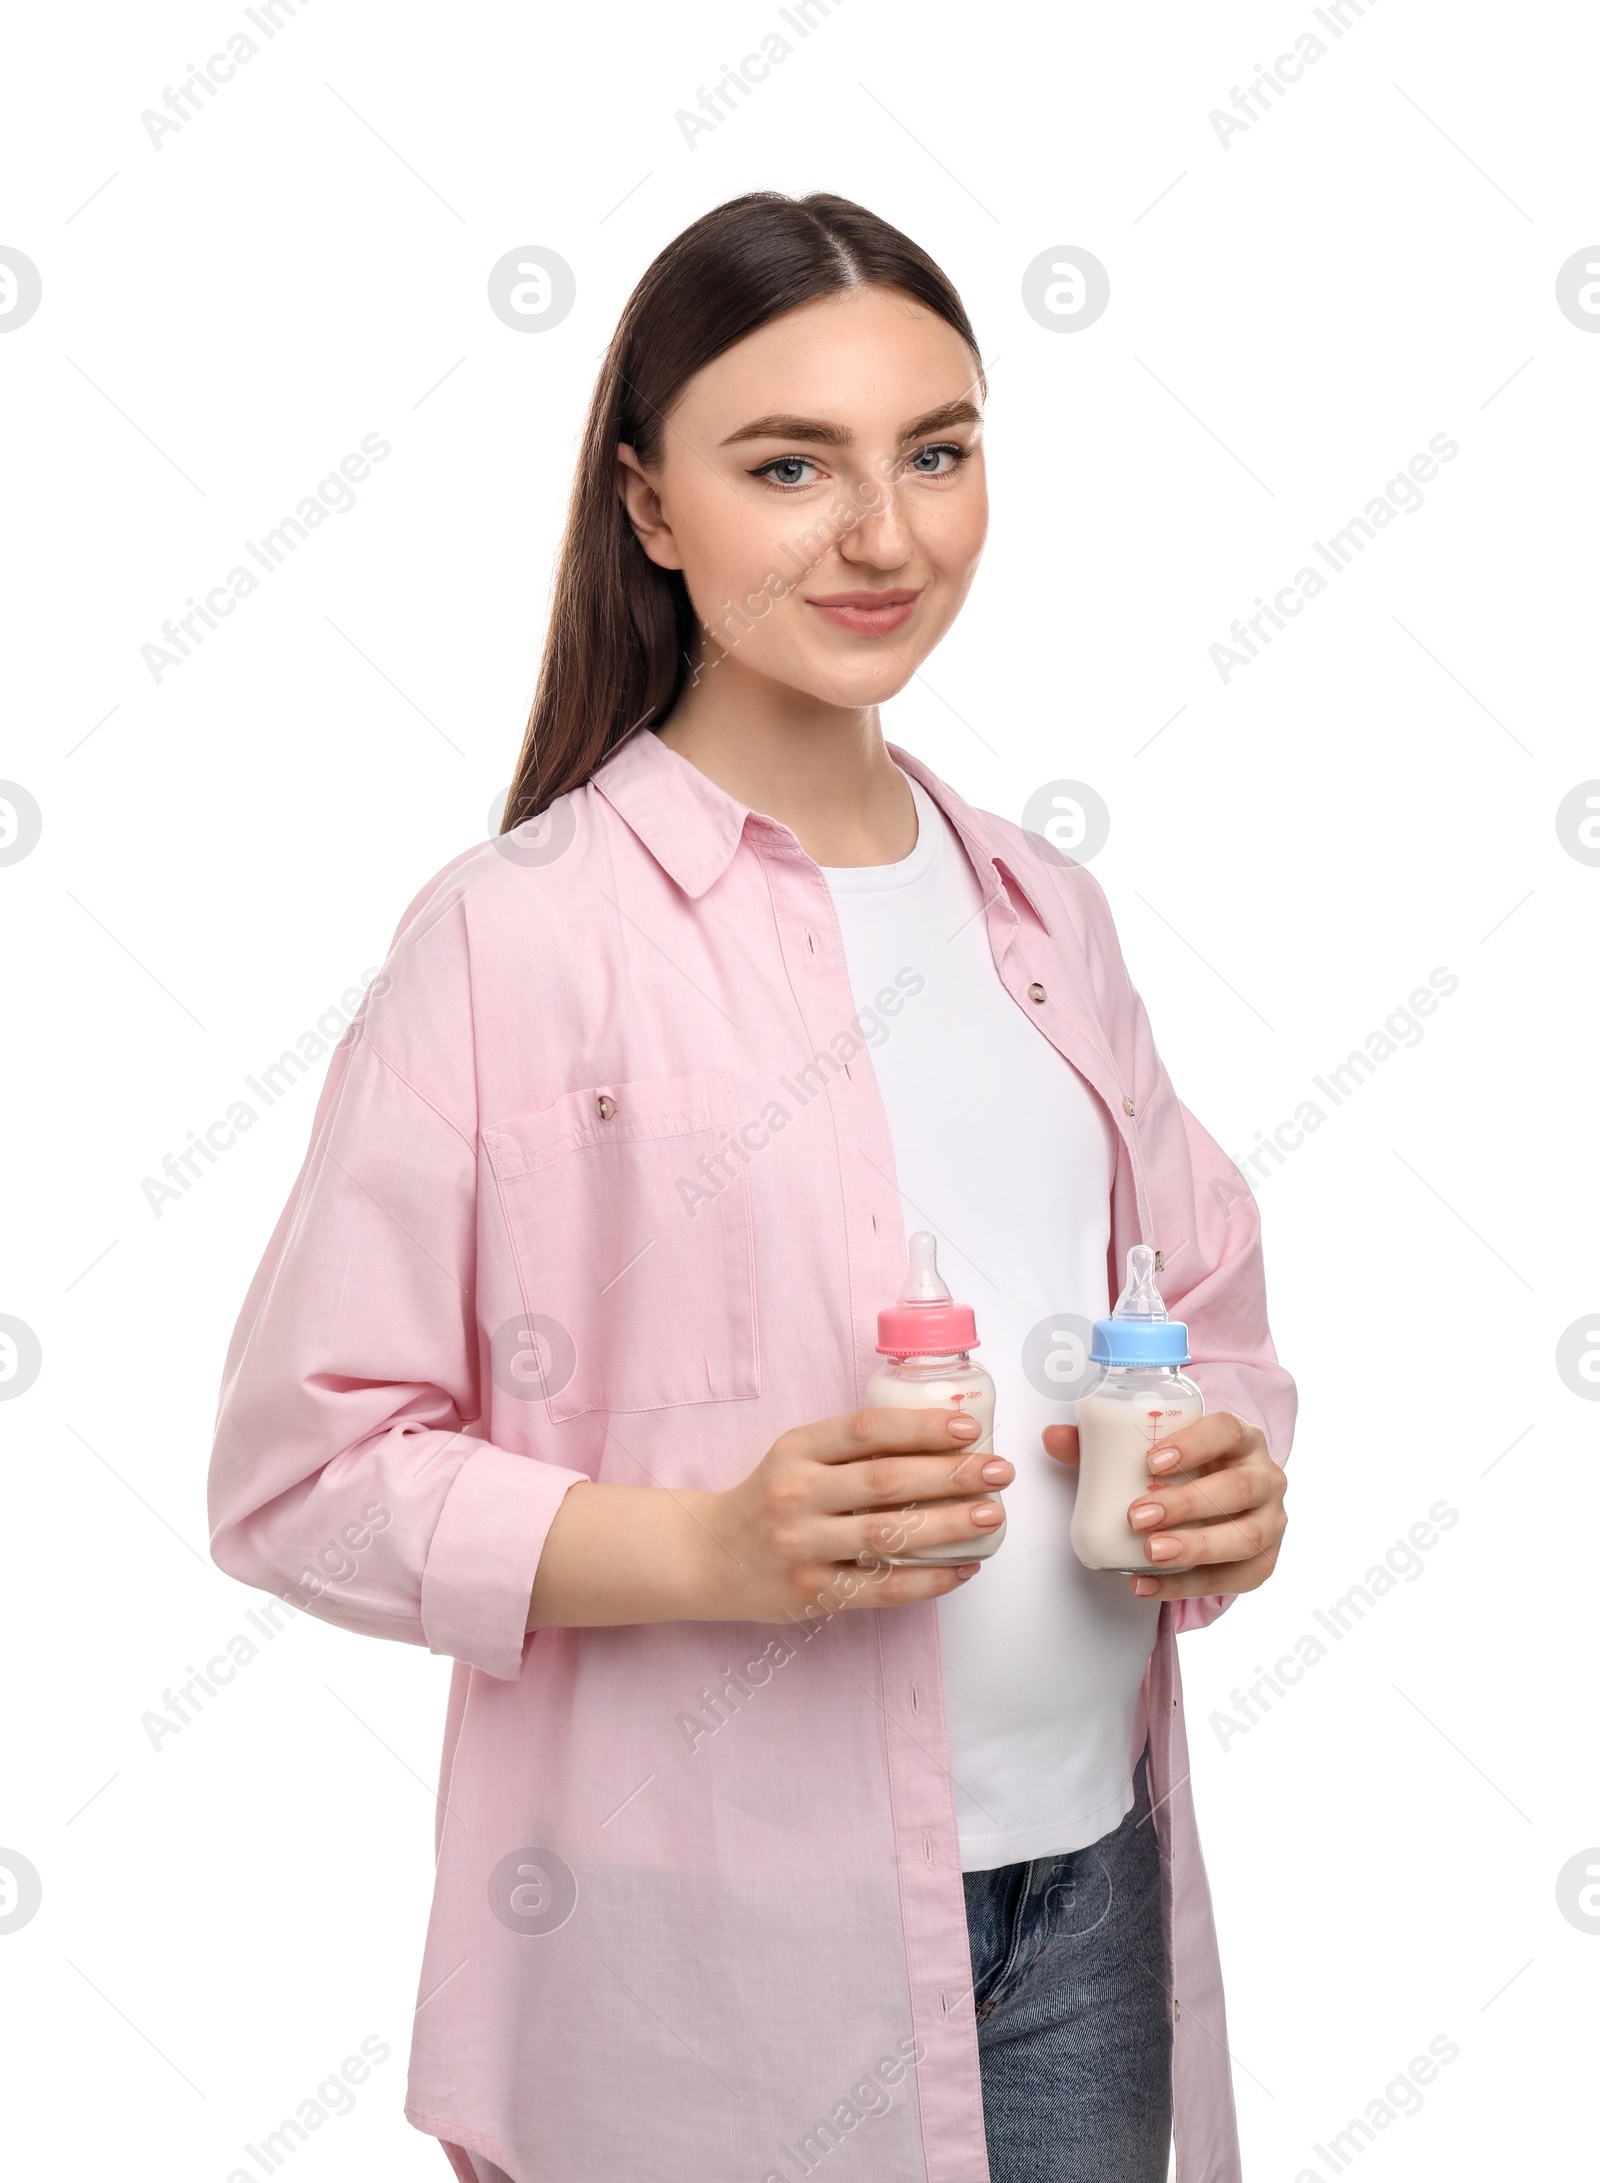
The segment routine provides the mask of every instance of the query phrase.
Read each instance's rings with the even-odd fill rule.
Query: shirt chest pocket
[[[484,1128],[483,1137],[501,1197],[529,1328],[495,1340],[497,1378],[512,1370],[518,1395],[544,1400],[553,1421],[595,1411],[627,1412],[756,1396],[760,1390],[749,1179],[742,1159],[722,1155],[736,1124],[735,1083],[730,1073],[708,1072],[610,1083],[568,1093],[549,1106]]]

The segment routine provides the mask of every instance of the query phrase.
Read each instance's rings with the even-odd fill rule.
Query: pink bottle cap
[[[954,1303],[936,1267],[936,1237],[922,1230],[909,1238],[907,1278],[895,1305],[879,1312],[877,1353],[891,1356],[946,1355],[978,1347],[974,1312],[971,1306]]]

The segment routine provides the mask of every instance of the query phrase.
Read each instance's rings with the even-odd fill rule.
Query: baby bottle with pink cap
[[[969,1355],[978,1342],[972,1307],[955,1303],[937,1268],[935,1235],[923,1230],[909,1237],[907,1278],[895,1305],[878,1313],[878,1354],[885,1360],[869,1379],[864,1398],[866,1408],[944,1408],[966,1410],[980,1422],[980,1435],[962,1451],[962,1457],[992,1454],[996,1387],[990,1374]],[[893,1563],[962,1563],[991,1556],[1005,1536],[1005,1518],[995,1529],[960,1542],[914,1550],[918,1510],[906,1518],[904,1550],[885,1557]],[[999,1497],[983,1488],[974,1463],[972,1493],[999,1502]]]

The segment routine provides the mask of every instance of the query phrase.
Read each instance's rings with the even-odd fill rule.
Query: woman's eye
[[[804,474],[817,468],[809,458],[784,457],[762,466],[751,474],[764,478],[781,487],[792,488],[809,483],[811,479]]]
[[[924,447],[908,460],[907,467],[915,473],[927,476],[947,475],[966,459],[969,451],[955,442]]]
[[[821,469],[815,459],[797,456],[776,458],[748,473],[782,490],[796,490],[816,482]],[[948,476],[968,458],[971,450],[957,443],[941,443],[919,449],[905,461],[905,469],[912,474],[933,477]]]

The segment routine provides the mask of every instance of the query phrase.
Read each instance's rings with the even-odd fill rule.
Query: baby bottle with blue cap
[[[1204,1415],[1203,1392],[1179,1370],[1190,1361],[1186,1325],[1169,1320],[1156,1281],[1156,1251],[1141,1243],[1127,1252],[1127,1281],[1110,1317],[1094,1321],[1089,1359],[1098,1369],[1076,1401],[1080,1457],[1071,1538],[1077,1557],[1090,1569],[1149,1575],[1156,1569],[1145,1554],[1145,1535],[1135,1532],[1127,1520],[1130,1507],[1159,1485],[1182,1481],[1193,1474],[1182,1472],[1158,1478],[1147,1468],[1150,1447]]]

